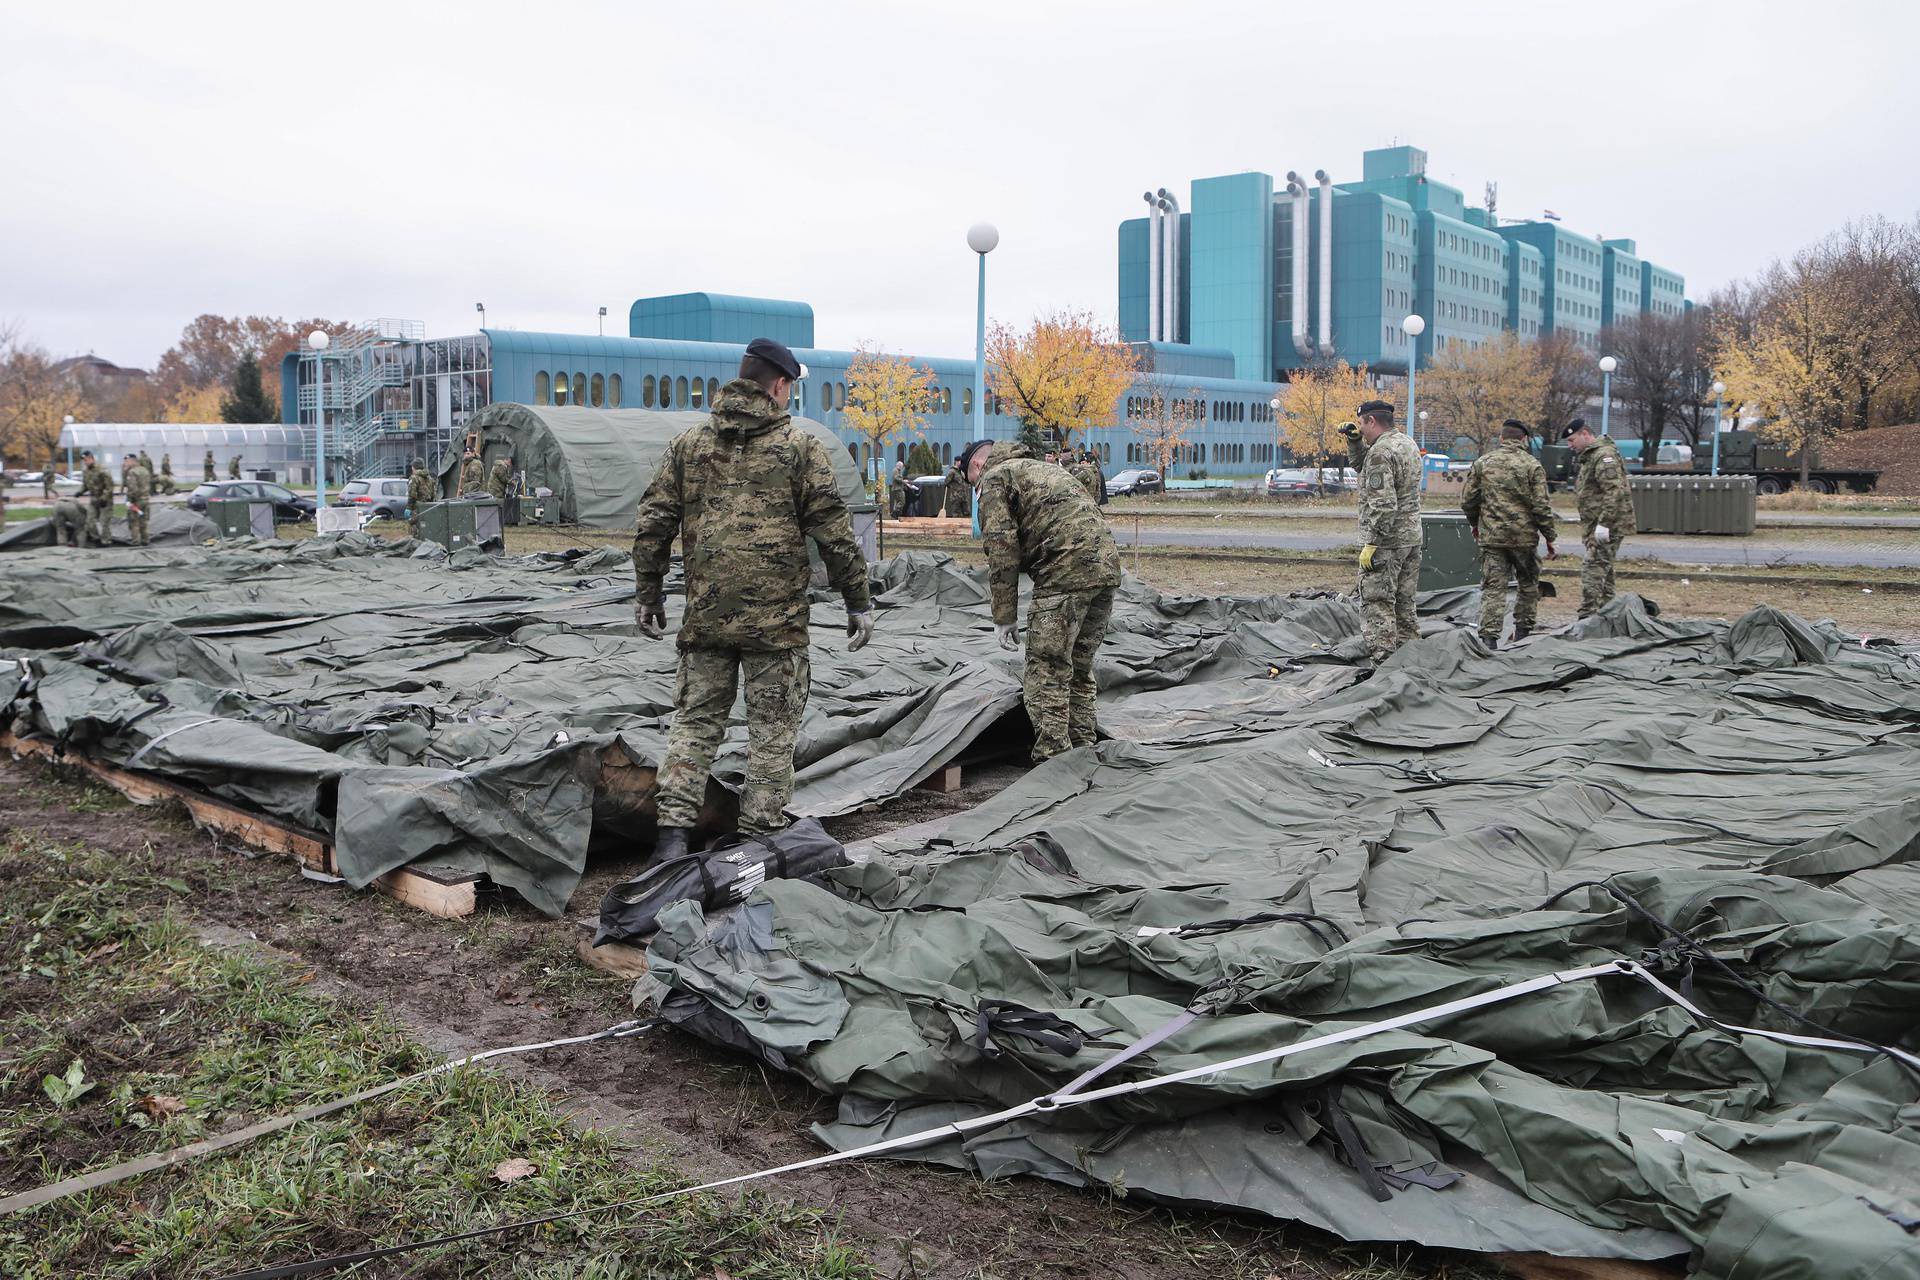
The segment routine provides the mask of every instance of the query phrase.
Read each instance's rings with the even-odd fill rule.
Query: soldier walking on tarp
[[[1093,745],[1097,739],[1094,657],[1106,633],[1121,572],[1119,553],[1107,522],[1080,481],[1060,466],[1015,456],[1012,442],[975,441],[961,454],[957,468],[977,489],[982,540],[987,558],[992,615],[1000,645],[1010,650],[1020,647],[1016,632],[1019,577],[1024,571],[1032,581],[1022,693],[1035,736],[1032,758],[1037,763],[1076,746]]]
[[[77,498],[64,496],[56,500],[53,510],[51,525],[51,545],[58,546],[63,540],[69,548],[85,545],[87,522],[84,510]]]
[[[1359,447],[1349,450],[1363,459],[1358,498],[1359,522],[1363,543],[1359,559],[1359,593],[1364,637],[1370,657],[1377,664],[1418,636],[1415,598],[1422,551],[1419,486],[1421,457],[1411,437],[1393,427],[1393,406],[1375,399],[1360,406],[1358,425]]]
[[[111,522],[114,488],[111,476],[105,468],[97,464],[91,451],[82,454],[83,468],[82,491],[89,500],[88,534],[96,546],[107,546],[111,544]]]
[[[408,515],[410,536],[417,539],[423,537],[423,508],[434,501],[435,488],[423,458],[415,457],[412,462],[408,485]]]
[[[1460,505],[1480,549],[1482,569],[1480,636],[1490,645],[1497,643],[1506,608],[1506,595],[1509,578],[1517,584],[1514,640],[1524,639],[1535,626],[1540,589],[1537,541],[1545,539],[1547,559],[1555,558],[1555,526],[1544,469],[1527,446],[1531,433],[1524,423],[1509,418],[1503,423],[1500,446],[1472,463]]]
[[[726,730],[738,683],[744,675],[748,758],[738,826],[751,834],[781,829],[792,788],[794,743],[809,691],[809,539],[846,605],[849,651],[863,648],[874,630],[866,565],[834,474],[828,446],[793,424],[785,406],[803,370],[789,348],[762,337],[749,343],[737,377],[720,390],[707,420],[672,439],[637,510],[635,619],[641,635],[657,639],[666,632],[663,584],[674,536],[682,541],[685,590],[673,724],[657,782],[657,859],[684,854],[700,813],[713,758]]]
[[[125,478],[126,504],[130,544],[137,547],[148,545],[149,504],[152,491],[152,475],[142,460],[136,457],[126,470]]]
[[[1580,458],[1574,487],[1577,509],[1583,529],[1584,558],[1581,569],[1582,596],[1578,616],[1584,618],[1600,610],[1615,595],[1615,560],[1624,536],[1636,531],[1631,490],[1624,462],[1613,439],[1596,436],[1580,417],[1567,424],[1562,438]]]

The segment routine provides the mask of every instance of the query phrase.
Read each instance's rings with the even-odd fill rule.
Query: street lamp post
[[[65,428],[66,447],[68,466],[68,476],[72,476],[75,467],[74,452],[74,443],[72,429],[75,422],[75,415],[68,414],[63,416],[63,424]]]
[[[1712,455],[1711,474],[1717,477],[1720,451],[1720,441],[1723,397],[1725,389],[1725,383],[1716,379],[1711,388],[1715,396],[1714,434]]]
[[[603,305],[598,308],[599,335],[604,337],[604,320],[608,313],[608,308]]]
[[[330,347],[330,336],[323,330],[317,329],[308,334],[307,345],[314,354],[316,421],[316,511],[326,505],[326,407],[324,395],[325,362],[321,355]]]
[[[999,234],[994,224],[984,222],[973,225],[967,232],[967,243],[978,257],[978,276],[976,322],[976,350],[972,439],[977,441],[986,439],[985,416],[985,271],[986,257],[998,244]],[[972,504],[972,531],[977,538],[980,531],[977,493]]]
[[[1403,319],[1402,326],[1404,332],[1413,340],[1408,363],[1409,392],[1408,405],[1408,433],[1414,435],[1414,414],[1416,403],[1418,347],[1417,339],[1424,331],[1426,323],[1423,317],[1417,314],[1409,314]]]
[[[487,326],[486,313],[486,308],[484,302],[475,302],[475,310],[480,314],[480,326],[483,330]]]
[[[1617,367],[1617,359],[1609,355],[1601,358],[1598,363],[1603,376],[1603,395],[1601,434],[1604,438],[1609,435],[1610,383],[1611,374]]]

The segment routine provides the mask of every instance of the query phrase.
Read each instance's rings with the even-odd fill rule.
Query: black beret
[[[1377,400],[1370,400],[1359,406],[1358,416],[1366,416],[1383,415],[1389,418],[1393,417],[1394,407],[1388,402]]]
[[[1503,421],[1503,428],[1516,428],[1524,431],[1528,430],[1527,424],[1517,419],[1509,418]]]
[[[1567,424],[1563,430],[1561,437],[1562,441],[1568,439],[1577,432],[1586,429],[1586,424],[1583,417],[1576,417]]]
[[[972,457],[981,450],[991,448],[994,442],[990,440],[977,440],[968,444],[955,459],[954,468],[964,479]]]
[[[768,338],[755,338],[748,343],[744,354],[764,360],[790,379],[798,380],[801,376],[801,366],[797,359],[786,345]]]

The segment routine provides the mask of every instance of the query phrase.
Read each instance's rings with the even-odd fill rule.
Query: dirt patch
[[[177,900],[202,921],[238,931],[306,961],[327,981],[398,1017],[422,1042],[439,1051],[458,1051],[587,1033],[630,1015],[627,983],[589,971],[574,958],[572,925],[546,920],[519,903],[494,901],[466,921],[438,921],[380,897],[302,880],[283,857],[238,855],[169,812],[135,810],[34,763],[0,762],[0,829],[57,842],[78,838],[186,887]],[[1497,1274],[1490,1265],[1401,1248],[1388,1254],[1347,1246],[1306,1228],[1263,1228],[1218,1215],[1170,1212],[1030,1180],[993,1184],[921,1166],[852,1164],[779,1183],[770,1193],[844,1212],[853,1228],[926,1256],[923,1274],[1167,1277],[1466,1277]],[[822,1153],[805,1127],[832,1114],[833,1102],[801,1084],[670,1030],[577,1052],[544,1053],[515,1071],[583,1105],[599,1101],[630,1114],[632,1131],[620,1134],[686,1178],[732,1174]],[[917,793],[884,813],[835,820],[849,839],[964,808],[1001,780],[983,775],[974,794]],[[634,863],[592,865],[591,880],[609,883]],[[585,885],[578,903],[598,901]]]
[[[1884,496],[1920,497],[1920,424],[1907,424],[1849,432],[1822,446],[1818,457],[1825,466],[1836,469],[1879,469],[1881,473],[1875,492]]]

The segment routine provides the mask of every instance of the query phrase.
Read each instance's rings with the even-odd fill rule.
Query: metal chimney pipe
[[[1167,342],[1176,343],[1180,341],[1180,324],[1182,293],[1182,283],[1180,273],[1180,208],[1177,198],[1163,190],[1164,226],[1167,240],[1164,252],[1164,266],[1166,281],[1163,299],[1163,323]]]
[[[1298,356],[1309,358],[1315,353],[1308,332],[1309,291],[1308,286],[1308,196],[1304,182],[1296,172],[1288,171],[1287,188],[1290,199],[1292,225],[1290,239],[1292,251],[1291,278],[1291,338]]]
[[[1161,329],[1161,272],[1160,255],[1162,232],[1160,207],[1153,193],[1149,191],[1142,194],[1149,207],[1149,251],[1148,280],[1149,288],[1147,338],[1149,342],[1158,341]]]
[[[1319,194],[1320,227],[1319,238],[1319,311],[1317,333],[1320,355],[1329,357],[1335,353],[1332,326],[1333,259],[1332,250],[1333,196],[1331,180],[1325,169],[1316,170],[1315,177],[1320,185]]]

